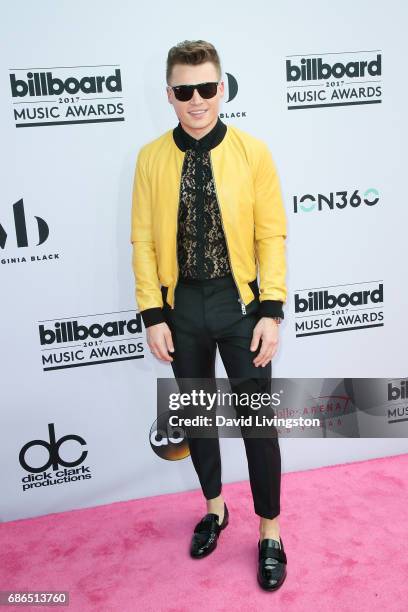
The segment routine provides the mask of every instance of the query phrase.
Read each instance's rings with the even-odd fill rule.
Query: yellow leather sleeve
[[[152,223],[152,213],[151,188],[148,174],[146,154],[143,146],[137,157],[133,186],[131,220],[131,243],[133,244],[132,263],[136,286],[135,291],[136,302],[140,312],[149,308],[162,308],[163,302],[158,275],[156,254],[153,236]]]
[[[260,301],[267,300],[279,300],[285,303],[287,298],[286,273],[287,269],[286,262],[286,252],[287,220],[282,197],[279,179],[274,161],[266,143],[262,142],[260,157],[254,181],[255,191],[254,219],[255,223],[255,248],[259,269],[259,277]]]

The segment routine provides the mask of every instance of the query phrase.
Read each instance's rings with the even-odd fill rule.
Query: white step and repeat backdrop
[[[0,521],[199,487],[191,460],[155,452],[149,434],[156,417],[156,378],[172,376],[171,366],[158,362],[148,350],[140,317],[136,315],[130,239],[130,210],[134,165],[139,147],[178,123],[165,92],[165,62],[168,49],[181,40],[202,38],[211,41],[220,52],[226,91],[220,118],[266,140],[277,164],[288,216],[288,298],[279,351],[273,362],[274,377],[325,378],[320,405],[330,390],[343,388],[343,378],[386,377],[398,387],[406,375],[407,307],[406,257],[407,207],[405,194],[407,129],[405,103],[408,88],[404,76],[406,5],[402,2],[349,2],[272,3],[264,1],[220,3],[210,0],[196,7],[187,1],[145,3],[47,0],[2,4],[0,117],[2,154],[0,229],[1,285],[1,424]],[[284,471],[407,452],[403,415],[383,412],[383,438],[281,439]],[[242,439],[221,439],[224,483],[247,478],[247,467]],[[226,376],[218,356],[217,376]],[[326,293],[334,296],[332,303],[319,300]],[[352,301],[355,293],[365,296],[362,302]]]

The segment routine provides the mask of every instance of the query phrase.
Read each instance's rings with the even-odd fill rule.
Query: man
[[[170,49],[167,60],[167,96],[179,120],[178,126],[140,148],[134,179],[132,213],[133,268],[136,282],[136,299],[147,333],[147,342],[153,355],[170,364],[177,379],[214,377],[217,345],[229,379],[242,377],[261,386],[271,382],[271,361],[278,348],[280,324],[287,295],[285,250],[286,218],[275,166],[267,146],[263,141],[233,126],[224,124],[218,116],[224,85],[218,53],[212,44],[201,40],[183,42]],[[279,531],[281,461],[278,437],[253,438],[244,436],[255,513],[260,515],[257,574],[258,582],[265,590],[276,590],[286,578],[287,559]],[[207,503],[207,513],[195,527],[190,548],[191,557],[202,558],[214,550],[221,532],[228,524],[229,512],[222,495],[219,437],[191,437],[187,436],[190,452]],[[258,287],[257,264],[260,278]]]

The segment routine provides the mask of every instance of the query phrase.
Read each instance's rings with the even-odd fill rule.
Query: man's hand
[[[174,352],[174,348],[172,339],[172,335],[169,327],[165,321],[157,324],[149,326],[146,330],[147,336],[147,343],[152,353],[158,358],[171,363],[174,359],[168,353],[167,351]]]
[[[263,367],[269,363],[277,351],[279,339],[279,326],[271,317],[262,317],[254,327],[250,350],[253,351],[257,350],[260,340],[262,340],[261,350],[258,355],[254,358],[253,362],[256,367],[260,365]]]

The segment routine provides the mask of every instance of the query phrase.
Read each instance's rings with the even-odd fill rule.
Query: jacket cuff
[[[162,307],[153,307],[144,310],[140,312],[145,328],[160,323],[165,322],[165,319]]]
[[[260,301],[260,305],[258,311],[259,317],[279,317],[284,319],[283,302],[278,300],[264,300]]]

